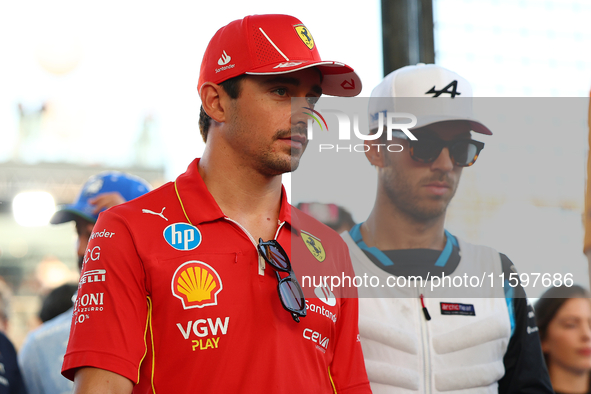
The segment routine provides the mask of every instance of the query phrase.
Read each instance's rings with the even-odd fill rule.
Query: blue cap
[[[100,194],[110,192],[117,192],[127,201],[131,200],[144,194],[151,190],[151,186],[143,179],[126,173],[115,171],[106,171],[90,177],[84,185],[75,203],[62,206],[55,212],[50,221],[51,224],[58,224],[74,220],[79,217],[87,220],[93,223],[97,221],[99,213],[93,214],[94,206],[88,201]]]

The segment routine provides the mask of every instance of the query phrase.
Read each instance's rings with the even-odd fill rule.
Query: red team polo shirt
[[[198,158],[177,180],[132,201],[116,206],[101,214],[91,236],[85,256],[69,341],[62,372],[68,379],[73,379],[76,367],[89,366],[111,371],[126,377],[136,383],[133,393],[305,393],[370,393],[358,334],[357,321],[358,302],[356,298],[334,288],[334,297],[325,289],[305,288],[301,275],[353,275],[347,247],[335,232],[289,205],[284,192],[282,198],[277,239],[291,257],[292,267],[304,289],[308,308],[306,316],[297,324],[279,302],[276,273],[272,267],[261,268],[255,241],[240,225],[225,216],[207,189],[198,171]]]

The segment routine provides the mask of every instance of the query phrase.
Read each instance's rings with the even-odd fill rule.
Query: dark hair
[[[239,97],[241,90],[241,81],[246,77],[246,73],[232,78],[231,78],[219,84],[224,90],[232,99],[236,99]],[[204,142],[207,142],[208,131],[211,124],[211,118],[204,110],[202,105],[200,111],[199,120],[199,124],[200,132],[202,136]]]
[[[356,225],[355,221],[354,221],[350,212],[344,208],[340,206],[339,207],[339,222],[338,224],[339,226],[335,228],[338,229],[344,226],[345,226],[349,229],[350,229]]]
[[[73,306],[72,298],[78,287],[78,284],[65,284],[56,288],[50,292],[44,300],[39,315],[40,319],[44,322],[50,320],[69,309]]]
[[[546,338],[548,326],[565,302],[573,298],[590,298],[591,296],[589,292],[584,288],[578,285],[568,286],[563,285],[558,287],[553,287],[547,290],[535,304],[534,308],[541,342]],[[548,365],[547,355],[543,354],[546,360],[546,364]]]

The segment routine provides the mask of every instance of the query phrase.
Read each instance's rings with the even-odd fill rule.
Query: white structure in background
[[[591,3],[587,0],[549,0],[545,1],[529,0],[433,0],[434,33],[437,64],[455,71],[464,76],[472,83],[475,96],[480,97],[587,97],[591,86],[591,50],[591,32],[588,19],[591,12]]]
[[[487,144],[473,171],[465,171],[456,197],[450,206],[448,224],[452,232],[473,242],[487,244],[510,256],[521,272],[559,272],[572,271],[576,282],[588,288],[588,262],[583,253],[583,232],[582,217],[584,208],[585,164],[588,147],[587,112],[586,105],[591,84],[591,33],[587,19],[591,12],[591,2],[584,0],[515,1],[507,0],[434,0],[434,23],[436,63],[460,73],[473,83],[475,97],[498,97],[506,108],[490,108],[502,117],[509,103],[538,108],[528,113],[530,124],[525,128],[490,127],[494,134],[490,139],[480,138]],[[565,111],[552,111],[550,103],[566,107],[577,107],[577,112],[567,111],[572,119],[561,118],[558,122],[550,118]]]
[[[13,214],[16,221],[19,225],[27,227],[40,226],[47,225],[51,217],[55,211],[55,202],[51,194],[41,191],[34,192],[25,192],[17,194],[14,198],[12,204]]]

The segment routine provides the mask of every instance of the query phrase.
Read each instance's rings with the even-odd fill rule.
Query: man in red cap
[[[361,82],[350,66],[320,59],[312,34],[297,18],[284,15],[254,15],[232,22],[218,31],[208,45],[202,63],[198,86],[202,104],[200,127],[206,146],[203,157],[191,163],[186,173],[153,192],[102,214],[89,241],[83,272],[107,272],[102,276],[85,275],[91,279],[80,283],[69,343],[61,373],[75,381],[75,393],[194,393],[262,393],[370,393],[357,330],[358,299],[344,289],[334,293],[320,286],[312,290],[312,297],[300,287],[302,272],[310,268],[320,272],[353,274],[347,248],[337,234],[288,204],[280,174],[295,170],[307,145],[306,116],[292,107],[309,107],[323,94],[354,97],[361,89]]]

